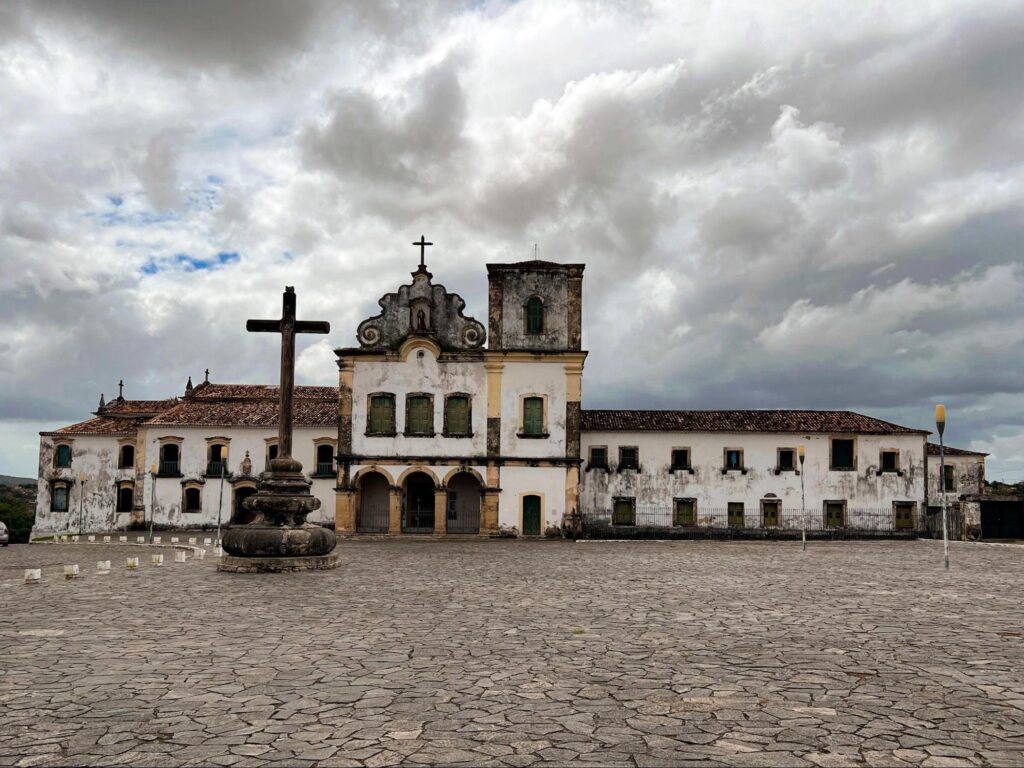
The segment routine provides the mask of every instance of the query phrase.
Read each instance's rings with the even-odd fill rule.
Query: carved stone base
[[[233,526],[223,533],[223,549],[230,555],[241,557],[301,557],[326,555],[335,548],[336,538],[333,531],[314,524],[306,523],[300,526],[275,526],[252,524]]]
[[[314,570],[328,570],[338,568],[341,563],[341,555],[335,551],[326,555],[302,557],[245,557],[223,556],[218,563],[217,570],[222,572],[243,573],[288,572]]]

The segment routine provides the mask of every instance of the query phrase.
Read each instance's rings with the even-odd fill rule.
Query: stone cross
[[[281,350],[279,408],[278,458],[291,458],[292,443],[293,403],[295,348],[295,335],[299,333],[312,333],[325,334],[330,332],[330,323],[323,321],[297,321],[296,316],[296,295],[293,287],[287,286],[283,295],[282,317],[278,320],[248,320],[246,328],[250,332],[272,332],[281,334]]]

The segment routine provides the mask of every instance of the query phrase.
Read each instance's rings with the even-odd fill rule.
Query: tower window
[[[536,296],[532,296],[526,303],[525,307],[526,329],[526,333],[531,334],[540,334],[544,332],[544,306],[542,300]]]
[[[71,467],[72,453],[70,445],[65,444],[57,445],[55,457],[55,466],[58,468],[67,468]]]
[[[541,397],[527,397],[523,399],[523,434],[531,436],[539,436],[544,434],[544,399]]]

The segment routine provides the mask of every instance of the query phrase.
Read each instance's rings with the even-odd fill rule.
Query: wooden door
[[[728,526],[741,528],[744,527],[744,504],[741,502],[729,502],[727,507],[728,521]]]
[[[540,535],[541,531],[541,500],[539,496],[533,495],[528,495],[523,497],[522,503],[523,535],[536,536]]]

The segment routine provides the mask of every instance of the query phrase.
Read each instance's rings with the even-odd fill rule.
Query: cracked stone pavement
[[[214,557],[153,568],[145,548],[100,544],[13,546],[0,551],[0,765],[271,766],[495,765],[1016,766],[1024,763],[1024,547],[952,544],[952,570],[943,571],[939,542],[811,542],[805,554],[792,542],[572,542],[377,540],[341,542],[343,565],[336,571],[266,575],[218,574]],[[43,566],[43,584],[23,585],[23,568]],[[82,578],[64,581],[62,564],[80,563]],[[124,570],[125,554],[141,555],[139,572]],[[113,573],[96,575],[95,560],[114,560]]]

